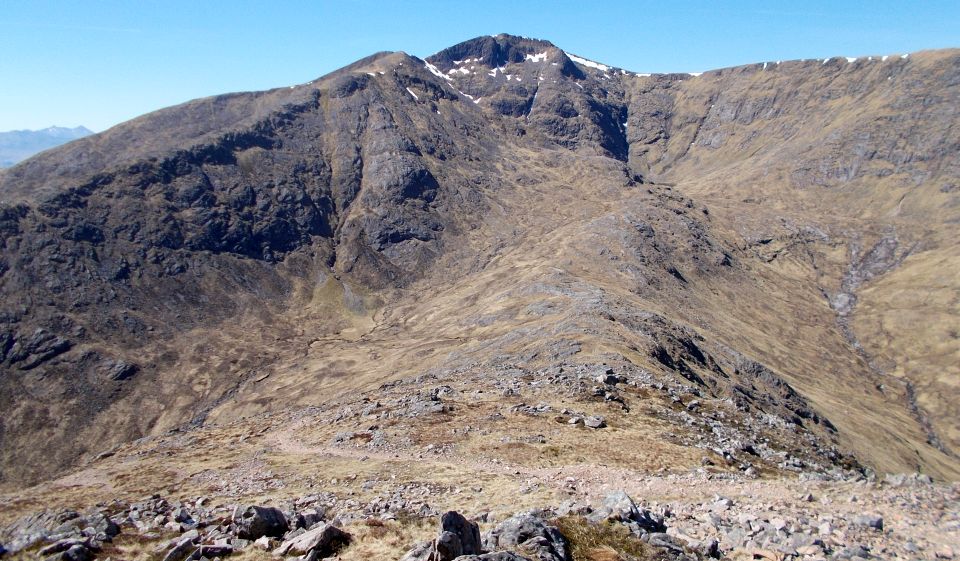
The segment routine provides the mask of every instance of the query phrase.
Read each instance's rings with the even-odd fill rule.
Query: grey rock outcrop
[[[657,516],[645,509],[640,509],[631,498],[624,491],[620,490],[610,494],[605,498],[602,505],[595,511],[588,516],[588,520],[595,523],[610,521],[620,522],[628,526],[636,534],[665,532],[666,528],[661,517]]]
[[[567,540],[557,528],[547,524],[541,519],[531,514],[519,514],[505,520],[484,536],[484,550],[493,551],[521,547],[529,551],[535,552],[535,558],[541,561],[572,561]]]

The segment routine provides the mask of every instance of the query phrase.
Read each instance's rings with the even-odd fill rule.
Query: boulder
[[[854,525],[872,528],[879,531],[883,529],[883,518],[878,515],[865,514],[854,517],[853,521]]]
[[[601,416],[589,416],[584,419],[584,425],[589,428],[598,429],[606,427],[605,419]]]
[[[330,524],[321,523],[314,528],[282,543],[276,550],[276,555],[302,555],[317,551],[325,556],[332,555],[351,541],[351,535]]]
[[[450,511],[442,515],[441,520],[441,532],[448,532],[457,536],[462,547],[462,551],[461,555],[475,555],[481,553],[481,539],[478,524],[469,521],[460,514],[454,511]]]
[[[527,550],[534,552],[540,561],[571,561],[568,543],[566,539],[557,528],[548,525],[542,520],[530,514],[519,514],[505,520],[484,537],[484,549],[491,551],[515,548],[520,545]]]
[[[417,544],[402,557],[399,561],[426,561],[431,557],[434,552],[434,541],[425,541]]]
[[[588,516],[588,520],[595,523],[610,521],[620,522],[628,525],[633,530],[639,530],[643,532],[650,532],[661,533],[666,531],[666,527],[660,517],[656,516],[647,510],[638,508],[632,499],[624,491],[620,490],[608,495],[598,509]]]
[[[197,547],[195,542],[199,537],[195,530],[186,534],[174,541],[171,547],[163,558],[163,561],[183,561],[193,554]]]
[[[234,511],[233,520],[237,527],[237,534],[240,538],[252,540],[265,536],[281,538],[288,531],[288,524],[284,515],[278,508],[257,506],[249,506],[244,508],[239,507]]]
[[[452,532],[446,531],[442,531],[433,544],[435,553],[431,559],[433,561],[452,561],[464,554],[463,548],[459,536]]]
[[[229,545],[199,545],[187,559],[190,561],[198,561],[203,558],[209,559],[213,558],[230,556],[234,552],[234,548]]]

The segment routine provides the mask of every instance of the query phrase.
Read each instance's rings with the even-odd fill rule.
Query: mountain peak
[[[513,62],[523,62],[527,55],[535,55],[557,47],[548,41],[505,34],[500,34],[495,36],[483,36],[465,41],[443,50],[427,58],[430,62],[442,68],[453,66],[458,61],[472,59],[490,67],[498,67]]]

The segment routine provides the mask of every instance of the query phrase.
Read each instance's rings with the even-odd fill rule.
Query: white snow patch
[[[455,68],[450,70],[449,74],[462,74],[467,75],[471,74],[471,72],[468,68],[462,67],[464,68]],[[447,79],[450,80],[449,76]]]
[[[830,59],[828,58],[824,58],[822,62],[823,65],[827,64]]]
[[[852,63],[856,61],[857,59],[857,57],[845,57],[848,63]]]
[[[649,77],[652,75],[649,73],[638,73],[640,74],[636,74],[636,76],[643,77]]]
[[[383,75],[386,73],[382,71],[377,72],[380,74],[378,75]]]
[[[511,74],[507,74],[506,77],[507,81],[510,81],[512,79],[513,75]]]
[[[570,54],[565,52],[566,55],[572,60],[584,66],[600,70],[604,72],[608,71],[611,67]]]
[[[545,79],[542,76],[538,76],[538,81],[542,81]]]
[[[480,98],[478,98],[473,101],[475,105],[476,104],[479,104],[480,100],[481,102],[482,97]]]
[[[698,77],[702,75],[702,72],[690,72],[689,75],[694,77]]]
[[[575,81],[575,85],[581,89],[584,89],[582,85],[576,82]]]
[[[525,60],[535,62],[542,62],[546,61],[547,53],[545,52],[544,52],[533,55],[528,54],[525,56]]]
[[[885,55],[881,57],[881,61],[884,62],[889,58],[889,55]]]
[[[452,80],[450,77],[444,74],[436,67],[429,62],[425,62],[425,66],[427,70],[429,70],[432,74],[448,81]]]
[[[474,97],[470,95],[458,90],[459,91],[457,92],[473,101]]]
[[[417,95],[408,87],[406,89],[414,99],[418,101],[419,99]]]
[[[504,73],[505,69],[504,67],[496,67],[487,74],[492,77],[496,77],[498,70],[500,73]]]
[[[900,59],[907,59],[909,56],[909,52],[908,54],[905,54],[901,55]]]
[[[766,70],[766,69],[768,65],[768,63],[766,62],[764,62],[762,68],[762,70]]]
[[[371,72],[366,73],[370,76],[376,77],[376,74],[372,72]]]

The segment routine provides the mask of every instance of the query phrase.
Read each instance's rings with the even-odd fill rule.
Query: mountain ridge
[[[863,343],[856,333],[890,320],[883,311],[858,316],[902,289],[899,284],[859,304],[858,290],[892,271],[928,271],[925,255],[948,261],[957,246],[947,241],[957,215],[947,184],[958,173],[948,109],[956,98],[957,50],[851,63],[843,59],[747,65],[702,73],[639,76],[583,65],[548,42],[499,36],[469,40],[423,60],[398,52],[377,54],[301,86],[207,98],[152,113],[0,173],[3,208],[4,367],[6,371],[3,475],[10,483],[55,474],[86,454],[142,436],[271,410],[271,392],[305,405],[316,387],[332,379],[348,393],[414,373],[449,356],[452,369],[514,361],[547,368],[571,357],[616,363],[622,371],[643,368],[750,409],[794,419],[809,442],[792,452],[808,458],[836,446],[835,461],[854,466],[841,448],[882,471],[919,467],[944,478],[956,477],[957,428],[951,419],[949,380],[933,376],[957,350],[948,341],[918,378],[878,364],[918,360],[895,343]],[[37,434],[18,432],[32,418],[63,449],[40,471],[45,450],[25,451]],[[65,405],[70,421],[56,420],[22,388],[43,388],[49,401]],[[823,103],[834,111],[805,126],[809,108]],[[838,363],[827,381],[815,376],[821,360]],[[925,110],[908,112],[905,102],[925,91]],[[895,124],[864,129],[861,112]],[[776,287],[776,302],[765,302],[763,284]],[[853,395],[859,402],[848,420],[841,414]],[[527,284],[508,291],[510,273]],[[556,245],[555,254],[536,243],[541,237]],[[373,362],[391,356],[395,369]],[[479,301],[499,312],[482,315]],[[462,325],[455,310],[474,320]],[[895,182],[917,185],[913,194]],[[132,142],[147,135],[153,146]]]

